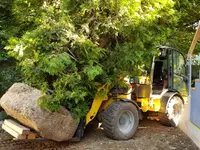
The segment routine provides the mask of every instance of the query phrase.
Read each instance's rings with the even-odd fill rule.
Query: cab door
[[[186,96],[188,95],[187,88],[187,80],[188,82],[187,74],[186,61],[184,57],[179,51],[175,50],[173,50],[172,53],[172,59],[170,63],[173,65],[171,66],[172,72],[171,71],[172,78],[172,89],[178,91],[182,96]]]

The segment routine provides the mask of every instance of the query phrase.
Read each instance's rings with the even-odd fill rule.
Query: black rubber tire
[[[159,113],[158,116],[159,114],[159,119],[160,123],[164,125],[169,126],[175,127],[178,126],[182,112],[183,108],[183,102],[179,96],[173,96],[172,98],[168,100],[168,103],[166,107],[166,113]]]
[[[135,105],[129,102],[117,101],[109,105],[109,106],[105,111],[103,116],[103,120],[102,125],[104,129],[106,136],[112,139],[119,140],[127,140],[133,137],[138,127],[139,123],[139,114],[137,109]],[[127,117],[130,117],[127,126],[127,122],[125,124],[125,122],[127,119]],[[122,127],[123,129],[125,131],[122,131]]]

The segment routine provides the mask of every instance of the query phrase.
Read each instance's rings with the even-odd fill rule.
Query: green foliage
[[[59,110],[60,104],[56,103],[55,102],[51,96],[49,95],[42,95],[44,96],[40,96],[37,102],[38,102],[38,105],[41,106],[46,110],[51,112],[52,110],[54,112]]]
[[[184,53],[187,53],[189,49],[193,38],[198,24],[200,19],[199,16],[200,16],[200,12],[198,11],[200,8],[200,1],[196,0],[180,0],[182,1],[176,0],[175,3],[176,1],[175,5],[176,13],[179,19],[177,25],[174,27],[176,28],[171,36],[170,35],[166,44],[175,47],[180,50]],[[196,55],[197,54],[199,53],[200,46],[198,43],[197,46],[195,50]]]
[[[1,69],[0,74],[0,98],[12,84],[16,82],[19,82],[21,78],[19,68],[18,70],[15,64],[15,60],[13,58],[9,57],[5,50],[1,50],[3,49],[0,45],[0,71]]]
[[[96,76],[102,74],[103,71],[101,67],[99,66],[94,66],[88,67],[88,66],[84,68],[84,72],[87,76],[89,80],[90,81],[94,80]]]
[[[88,111],[94,97],[97,92],[97,88],[103,85],[120,86],[124,86],[124,84],[120,79],[126,76],[135,76],[141,74],[144,66],[157,52],[155,48],[157,45],[164,44],[173,45],[177,47],[183,43],[177,42],[182,32],[186,34],[184,45],[190,41],[193,30],[184,29],[182,25],[186,22],[189,22],[188,17],[190,12],[195,6],[193,4],[199,5],[197,0],[190,1],[186,0],[182,1],[170,0],[136,0],[60,0],[13,0],[6,3],[0,2],[0,6],[3,4],[5,11],[2,15],[6,18],[10,18],[12,23],[8,25],[5,19],[0,24],[2,30],[0,30],[0,38],[6,46],[9,55],[17,59],[24,81],[29,84],[40,89],[48,95],[40,98],[38,104],[45,109],[49,111],[57,111],[60,105],[64,106],[74,113],[76,117],[83,117]],[[105,95],[107,91],[100,91]],[[192,17],[194,21],[196,17]]]
[[[20,73],[18,69],[15,69],[17,68],[13,65],[7,65],[3,64],[5,65],[1,65],[0,80],[0,98],[13,83],[21,81],[20,80]]]
[[[39,63],[39,68],[42,70],[40,71],[46,72],[50,75],[59,75],[59,73],[65,71],[63,70],[67,69],[67,65],[68,67],[72,62],[69,56],[65,54],[59,54],[56,56],[57,55],[53,56],[51,55],[47,57],[44,56],[41,61],[41,63]]]
[[[1,51],[3,52],[0,52],[0,62],[3,61],[9,60],[8,59],[9,57],[5,51]]]

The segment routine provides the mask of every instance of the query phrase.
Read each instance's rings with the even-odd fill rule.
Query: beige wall
[[[190,101],[187,105],[186,103],[185,106],[183,114],[181,118],[181,123],[180,121],[179,127],[184,133],[188,135],[195,144],[200,148],[200,129],[195,126],[195,125],[190,122]]]

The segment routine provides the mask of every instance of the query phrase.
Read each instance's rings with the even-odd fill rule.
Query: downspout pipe
[[[188,61],[188,92],[189,100],[191,100],[191,95],[192,87],[191,89],[192,83],[192,54],[190,53],[188,57],[189,58]]]

